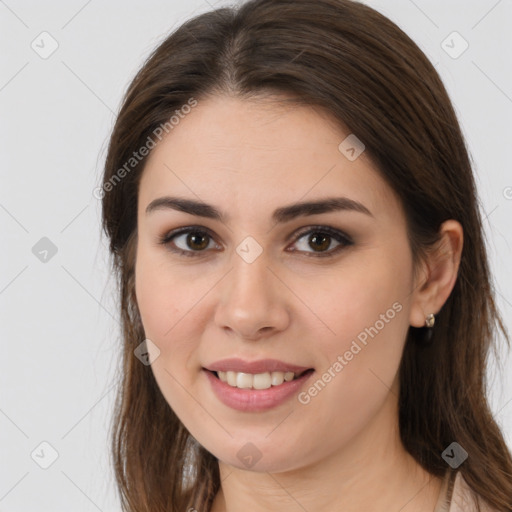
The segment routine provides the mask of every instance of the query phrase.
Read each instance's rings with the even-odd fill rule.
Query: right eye
[[[184,256],[191,257],[201,256],[210,246],[213,241],[213,237],[203,228],[190,226],[185,228],[180,228],[176,230],[169,232],[159,239],[159,243],[165,246],[171,251]],[[220,246],[214,244],[214,246],[219,250]]]

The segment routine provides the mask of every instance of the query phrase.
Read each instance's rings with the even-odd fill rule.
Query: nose
[[[236,334],[240,339],[255,340],[270,336],[286,329],[290,321],[288,300],[290,295],[282,281],[276,277],[276,271],[269,268],[269,263],[263,254],[251,263],[246,262],[235,253],[233,259],[233,268],[222,281],[219,298],[215,314],[215,323],[222,329]]]

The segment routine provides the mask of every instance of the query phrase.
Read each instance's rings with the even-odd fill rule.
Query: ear
[[[463,229],[460,223],[454,220],[447,220],[440,226],[440,240],[423,261],[415,279],[409,322],[413,327],[424,327],[426,316],[431,313],[437,314],[448,298],[455,284],[458,273],[463,243]]]

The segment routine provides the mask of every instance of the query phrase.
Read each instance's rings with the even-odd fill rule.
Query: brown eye
[[[199,256],[203,253],[206,253],[208,248],[213,240],[210,234],[203,229],[191,228],[186,228],[171,232],[160,238],[159,243],[167,247],[172,251],[187,256]],[[214,244],[216,248],[220,247]]]
[[[318,233],[314,233],[309,236],[309,243],[311,247],[318,250],[323,251],[329,248],[331,240],[331,238],[329,235],[325,235]]]
[[[301,233],[296,239],[294,246],[299,248],[292,249],[292,252],[302,252],[309,256],[327,257],[335,254],[348,246],[353,245],[352,240],[342,232],[328,226],[318,226]],[[334,241],[335,246],[332,247]]]
[[[338,230],[327,226],[315,226],[297,236],[294,244],[295,248],[286,250],[290,252],[304,253],[306,256],[327,257],[332,256],[347,247],[354,244],[349,236]],[[208,249],[213,248],[219,250],[223,248],[215,243],[214,239],[210,233],[204,229],[199,229],[199,227],[187,227],[178,229],[167,234],[159,239],[159,243],[165,246],[171,251],[187,257],[198,257],[208,254]]]
[[[186,240],[186,244],[190,248],[196,250],[202,250],[206,248],[209,244],[209,236],[200,232],[192,232],[187,235]]]

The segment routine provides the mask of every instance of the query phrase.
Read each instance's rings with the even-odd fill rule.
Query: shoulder
[[[497,512],[495,509],[486,504],[484,500],[479,497],[475,497],[475,495],[460,472],[457,472],[455,477],[449,512],[476,512],[480,510],[480,512]],[[479,504],[480,509],[477,509]]]

